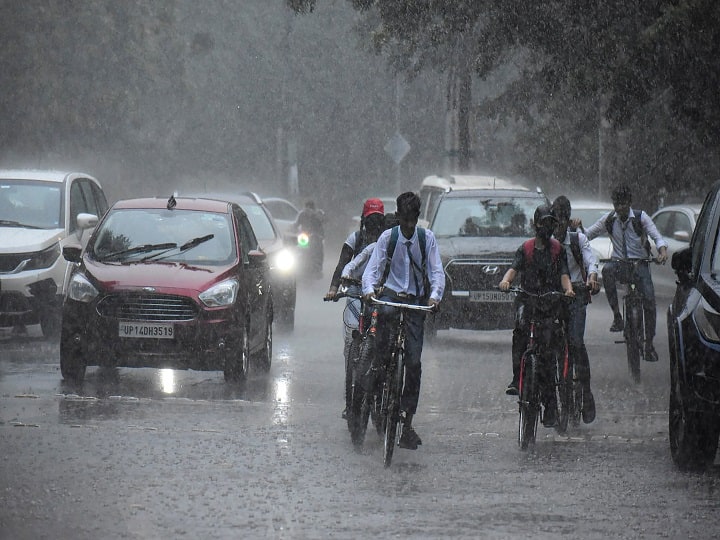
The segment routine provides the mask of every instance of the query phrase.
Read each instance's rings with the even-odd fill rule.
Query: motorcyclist
[[[381,199],[371,198],[364,201],[360,223],[360,228],[349,235],[343,244],[336,267],[331,280],[330,288],[325,296],[325,300],[333,300],[337,293],[344,267],[367,246],[375,243],[378,237],[383,230],[384,220],[384,205]],[[344,329],[344,346],[345,372],[345,406],[341,415],[343,419],[347,418],[347,411],[350,405],[351,391],[349,380],[351,373],[349,367],[349,354],[352,341],[352,330],[345,324]],[[354,299],[348,298],[348,304],[352,303]],[[360,294],[360,287],[357,287],[356,293]],[[359,317],[359,306],[355,308]]]
[[[650,254],[647,237],[652,238],[658,251],[657,262],[664,263],[667,259],[667,243],[660,234],[651,218],[645,212],[631,208],[632,192],[628,186],[618,185],[611,194],[614,211],[607,213],[584,231],[589,241],[605,233],[609,234],[613,247],[612,258],[622,260],[647,258]],[[650,361],[657,361],[658,357],[653,344],[656,328],[656,307],[654,289],[649,264],[645,262],[637,266],[638,280],[638,289],[642,295],[646,332],[645,360]],[[607,298],[614,315],[613,323],[610,328],[611,333],[624,331],[624,323],[619,307],[616,281],[626,282],[627,277],[621,274],[623,268],[619,262],[611,261],[604,264],[602,271],[603,281]]]
[[[566,253],[557,240],[551,237],[558,222],[548,205],[541,205],[535,210],[533,222],[535,233],[534,239],[527,241],[517,249],[511,266],[505,274],[499,286],[501,290],[507,291],[519,272],[522,288],[533,293],[540,294],[552,291],[562,291],[566,296],[575,297],[570,278]],[[521,358],[527,348],[529,337],[529,321],[526,316],[524,298],[519,294],[516,299],[516,314],[512,342],[512,364],[513,378],[506,390],[506,395],[518,395]],[[550,427],[557,423],[554,392],[547,392],[543,399],[544,404],[543,425]],[[529,246],[531,257],[526,256],[526,247]]]
[[[445,286],[445,276],[436,239],[431,230],[417,228],[421,204],[419,196],[412,192],[406,192],[397,197],[397,216],[400,226],[384,231],[380,236],[363,275],[362,284],[364,302],[369,304],[376,293],[376,288],[381,287],[378,297],[382,300],[418,305],[424,304],[438,308]],[[417,311],[408,311],[405,316],[406,326],[405,357],[405,381],[400,405],[403,428],[399,444],[402,448],[415,449],[423,443],[411,424],[418,405],[421,378],[421,360],[425,313]],[[391,306],[378,306],[377,354],[385,357],[390,353],[389,340],[391,330],[399,321],[399,310]],[[397,239],[395,244],[390,243],[393,238]],[[421,248],[424,240],[424,252]],[[393,252],[389,258],[389,249]]]
[[[324,249],[323,245],[325,236],[324,227],[326,219],[325,213],[321,209],[317,209],[313,200],[306,200],[304,209],[298,215],[294,224],[294,229],[299,233],[306,233],[309,239],[308,252],[309,259],[307,269],[312,271],[312,276],[316,279],[322,278],[322,270],[324,255]]]
[[[591,301],[588,293],[599,293],[599,284],[597,280],[598,262],[585,235],[570,226],[571,204],[568,198],[562,195],[553,200],[552,211],[557,219],[557,226],[554,233],[555,238],[565,246],[570,277],[576,297],[569,305],[567,327],[568,350],[577,368],[578,377],[583,389],[582,417],[585,423],[591,423],[595,417],[595,402],[591,391],[589,358],[584,340],[587,304]]]

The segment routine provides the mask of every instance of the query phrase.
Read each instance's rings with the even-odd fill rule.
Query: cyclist
[[[650,255],[650,247],[647,237],[652,238],[658,251],[657,262],[664,263],[667,259],[667,243],[658,231],[652,220],[645,212],[631,208],[632,192],[628,186],[618,185],[611,194],[614,210],[606,214],[584,231],[589,241],[606,232],[610,237],[613,247],[612,259],[644,259]],[[646,361],[657,361],[658,357],[653,345],[656,327],[656,308],[654,288],[648,262],[644,262],[637,267],[639,281],[638,289],[644,299],[643,304],[646,326]],[[627,283],[628,276],[619,275],[623,266],[612,260],[603,266],[602,273],[606,295],[614,316],[613,322],[610,328],[610,332],[621,332],[625,328],[619,306],[616,282]]]
[[[307,261],[305,270],[312,271],[312,277],[319,280],[322,276],[322,270],[324,255],[324,249],[323,245],[325,233],[324,229],[326,218],[324,211],[320,209],[317,209],[313,200],[306,200],[304,209],[299,212],[293,227],[297,232],[305,232],[309,237],[309,252],[306,256],[310,258]]]
[[[570,278],[566,253],[561,244],[552,236],[557,224],[557,220],[548,205],[541,205],[535,209],[533,223],[536,237],[525,242],[517,249],[513,262],[500,283],[500,289],[507,291],[519,272],[522,288],[532,293],[541,294],[553,291],[560,291],[573,298],[574,294]],[[527,347],[529,338],[529,320],[525,317],[524,300],[520,294],[516,299],[516,313],[512,344],[512,362],[513,378],[506,390],[507,395],[518,395],[520,367],[522,356]],[[547,392],[543,399],[544,403],[543,425],[547,427],[556,425],[556,412],[554,392]]]
[[[379,299],[410,304],[438,307],[445,288],[445,276],[436,239],[432,231],[417,227],[421,204],[419,196],[412,192],[406,192],[397,197],[397,217],[400,225],[383,232],[380,236],[363,275],[362,284],[364,301],[368,304],[379,286]],[[403,425],[400,446],[407,449],[415,449],[423,443],[411,424],[418,405],[421,378],[421,360],[425,313],[409,310],[405,315],[406,329],[405,383],[400,404]],[[377,355],[389,355],[389,340],[391,327],[397,323],[399,312],[395,307],[379,306],[378,314]]]
[[[342,246],[338,262],[332,277],[330,288],[325,296],[325,300],[333,300],[337,293],[344,267],[367,246],[375,243],[384,226],[384,206],[382,200],[375,198],[371,198],[364,201],[361,217],[360,228],[349,235]],[[348,368],[348,357],[352,340],[352,330],[345,325],[344,330],[344,354],[346,370],[346,379],[349,375]],[[345,407],[341,414],[342,419],[347,419],[347,411],[351,397],[346,383]],[[352,303],[352,299],[348,298],[348,303]]]
[[[595,403],[590,386],[590,370],[588,353],[584,341],[587,305],[590,301],[589,291],[594,294],[599,292],[599,284],[597,280],[598,262],[585,235],[570,226],[571,204],[568,198],[562,195],[553,200],[552,211],[558,221],[554,234],[555,238],[565,246],[570,276],[576,298],[569,304],[567,327],[568,348],[577,368],[578,377],[583,387],[583,399],[582,416],[585,423],[591,423],[595,417]]]
[[[371,244],[367,245],[364,249],[345,265],[342,271],[341,279],[352,279],[361,280],[365,269],[375,247],[376,242],[372,242]],[[390,229],[395,226],[399,225],[399,221],[397,218],[395,213],[387,213],[384,217],[384,230]]]

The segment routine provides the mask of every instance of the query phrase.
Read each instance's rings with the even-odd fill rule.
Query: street
[[[680,473],[672,463],[668,443],[668,359],[664,300],[658,300],[658,364],[642,364],[642,382],[636,386],[629,378],[624,348],[608,330],[612,315],[602,294],[589,307],[587,338],[598,419],[563,436],[540,425],[535,449],[524,453],[517,448],[517,399],[503,394],[511,375],[510,352],[511,331],[441,331],[434,345],[425,345],[420,403],[415,426],[424,443],[417,451],[397,449],[390,469],[383,468],[381,441],[369,428],[363,453],[354,452],[345,422],[341,420],[343,371],[341,319],[343,305],[322,302],[329,275],[299,288],[296,327],[291,336],[275,332],[273,365],[268,376],[256,373],[243,385],[225,384],[222,372],[89,368],[85,383],[77,388],[61,382],[57,345],[41,340],[39,329],[29,328],[27,337],[0,336],[0,538],[258,538],[711,538],[720,527],[720,465],[703,474]]]

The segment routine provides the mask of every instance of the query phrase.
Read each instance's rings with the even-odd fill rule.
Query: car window
[[[241,206],[244,212],[245,212],[255,234],[256,238],[260,241],[272,240],[276,238],[276,234],[269,217],[260,205],[252,204],[243,204]]]
[[[679,231],[686,232],[691,235],[692,231],[692,226],[689,218],[685,214],[681,212],[676,212],[672,232],[669,234],[673,234]]]
[[[707,195],[694,230],[691,241],[692,257],[692,266],[693,272],[697,273],[699,268],[703,253],[705,240],[708,236],[707,231],[712,221],[713,208],[718,204],[717,200],[718,192],[714,190]],[[714,234],[709,237],[715,239],[715,247],[712,264],[713,268],[720,267],[720,262],[717,251],[718,247],[717,236],[718,230]]]
[[[653,220],[659,233],[663,236],[667,237],[671,237],[673,233],[675,219],[674,218],[675,213],[667,211],[665,212],[661,212],[656,215]]]
[[[531,198],[510,198],[500,197],[474,198],[465,197],[461,198],[444,198],[439,205],[434,219],[430,227],[437,236],[496,236],[525,237],[532,234],[531,225],[531,217],[539,201]]]
[[[295,220],[299,211],[293,206],[286,202],[278,200],[272,200],[270,201],[264,201],[264,203],[274,218],[284,220],[291,221]]]
[[[124,209],[113,211],[101,225],[91,250],[95,259],[121,262],[137,260],[152,255],[158,260],[166,262],[178,262],[213,265],[228,264],[235,259],[236,253],[229,215],[215,212],[169,210],[164,209]],[[165,243],[177,244],[177,248],[118,255],[123,251],[143,246]],[[179,247],[195,239],[205,237],[211,237],[199,243],[194,247],[181,251]]]
[[[108,208],[107,200],[103,191],[94,183],[90,181],[90,184],[94,198],[96,202],[96,207],[98,210],[98,218],[100,218],[104,215]]]
[[[81,179],[79,182],[85,203],[85,207],[87,212],[96,216],[101,217],[102,215],[99,210],[95,196],[92,189],[90,181],[86,179]]]
[[[238,223],[240,238],[242,260],[244,264],[249,262],[249,257],[248,252],[258,248],[258,242],[251,225],[247,217],[238,211],[235,215]]]
[[[62,193],[61,184],[52,182],[4,180],[0,184],[0,219],[19,223],[26,226],[47,229],[62,228]]]

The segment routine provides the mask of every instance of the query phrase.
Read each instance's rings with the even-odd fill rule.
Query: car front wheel
[[[224,377],[227,382],[241,382],[247,379],[249,368],[250,351],[248,330],[247,325],[242,334],[238,347],[225,352],[224,371]]]

